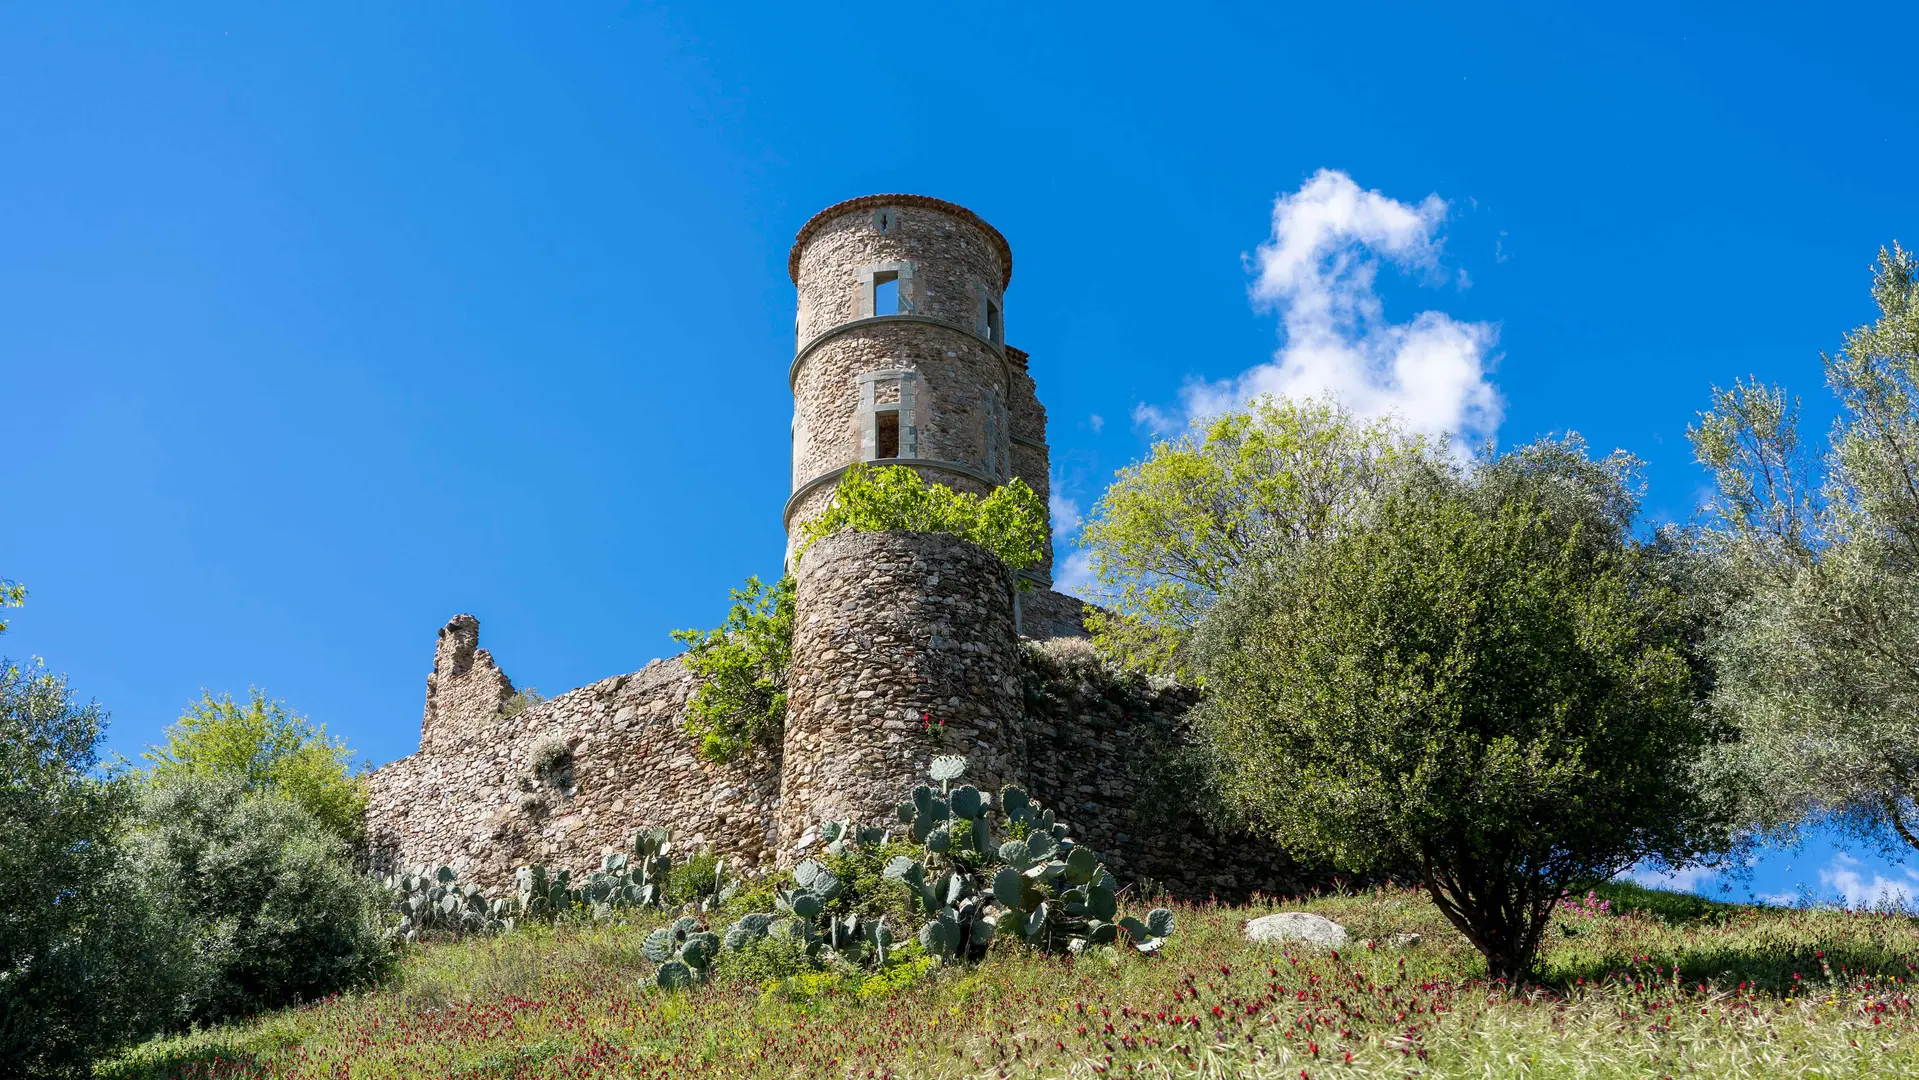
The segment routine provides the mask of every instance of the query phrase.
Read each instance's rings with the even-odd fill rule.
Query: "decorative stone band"
[[[1026,436],[1015,434],[1008,435],[1013,443],[1023,445],[1043,450],[1049,449],[1047,442],[1042,439],[1036,439]]]
[[[858,318],[829,328],[818,334],[798,349],[789,369],[789,388],[797,391],[797,380],[804,363],[818,347],[847,332],[874,326],[892,324],[916,324],[942,328],[960,333],[994,351],[1000,358],[1005,369],[1004,374],[1010,386],[1013,372],[1003,347],[982,336],[972,329],[957,323],[924,315],[899,314]]]
[[[991,488],[999,486],[1002,481],[996,480],[983,471],[965,463],[931,459],[911,458],[896,458],[860,463],[876,466],[907,466],[970,478]],[[806,497],[822,487],[835,483],[854,463],[850,463],[814,477],[797,486],[784,507],[782,518],[783,527],[790,530],[792,514]]]

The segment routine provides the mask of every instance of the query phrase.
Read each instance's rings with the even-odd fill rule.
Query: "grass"
[[[643,929],[547,929],[416,950],[393,986],[146,1045],[100,1071],[107,1078],[711,1077],[1307,1077],[1868,1077],[1919,1076],[1919,1020],[1909,991],[1919,947],[1919,922],[1903,915],[1725,905],[1624,885],[1561,906],[1543,961],[1547,987],[1521,990],[1486,981],[1480,959],[1417,892],[1389,889],[1280,905],[1178,907],[1179,931],[1160,959],[1130,958],[1116,969],[1011,951],[981,966],[878,979],[813,975],[764,985],[728,980],[672,996],[640,987],[651,966],[638,953]],[[1245,920],[1279,909],[1315,911],[1344,923],[1359,943],[1338,953],[1248,945],[1239,934]],[[1422,944],[1396,952],[1383,942],[1402,930],[1420,933]]]

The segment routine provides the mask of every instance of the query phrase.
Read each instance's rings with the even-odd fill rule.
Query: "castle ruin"
[[[368,836],[376,861],[392,865],[446,863],[489,889],[509,885],[516,867],[536,862],[579,869],[626,845],[634,829],[658,825],[741,866],[785,866],[812,848],[822,819],[884,823],[936,754],[965,754],[969,780],[988,792],[1018,782],[1055,810],[1121,874],[1150,877],[1177,893],[1235,895],[1296,889],[1296,867],[1265,845],[1213,834],[1170,791],[1141,806],[1153,781],[1144,768],[1180,737],[1190,692],[1143,682],[1105,690],[1040,662],[1020,641],[1084,635],[1082,601],[1051,590],[1051,547],[1020,590],[1000,562],[973,544],[945,534],[844,532],[816,541],[796,566],[796,631],[783,742],[723,765],[704,761],[684,729],[684,709],[697,684],[678,658],[653,663],[514,712],[514,685],[479,642],[479,621],[460,614],[439,631],[417,752],[371,773]],[[795,352],[788,375],[794,398],[791,493],[784,510],[789,559],[800,527],[828,505],[836,479],[854,462],[909,466],[930,481],[980,495],[1018,476],[1046,500],[1049,489],[1046,419],[1024,353],[1006,344],[1004,295],[1013,271],[1009,244],[971,210],[927,196],[869,195],[823,209],[800,228],[788,264],[798,297]]]

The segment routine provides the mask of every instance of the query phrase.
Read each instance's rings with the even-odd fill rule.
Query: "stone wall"
[[[964,753],[970,781],[994,789],[1023,775],[1019,657],[1013,626],[1010,576],[996,558],[967,541],[946,534],[845,532],[821,539],[808,550],[797,569],[796,624],[783,749],[784,775],[779,830],[782,858],[788,858],[818,821],[848,818],[876,824],[891,822],[894,807],[924,778],[932,756]]]
[[[1029,792],[1071,824],[1073,836],[1100,854],[1121,882],[1150,882],[1181,898],[1239,900],[1256,891],[1272,895],[1298,895],[1330,883],[1331,874],[1296,863],[1270,842],[1209,826],[1202,816],[1203,785],[1189,755],[1190,733],[1184,716],[1197,697],[1192,689],[1119,673],[1099,660],[1090,643],[1077,638],[1026,645],[1022,661]]]
[[[371,860],[382,869],[445,863],[489,890],[510,888],[515,868],[536,862],[577,871],[596,865],[602,852],[625,848],[633,831],[645,826],[667,825],[681,843],[705,847],[748,866],[764,860],[770,849],[772,812],[778,801],[779,762],[768,754],[723,767],[699,760],[682,728],[684,704],[695,682],[680,661],[670,659],[557,696],[515,715],[460,713],[458,728],[446,726],[448,701],[483,702],[505,678],[493,664],[439,665],[429,683],[429,706],[421,751],[376,770],[369,777],[368,835]],[[530,770],[535,749],[553,739],[570,748],[571,768],[541,778]],[[454,621],[466,635],[457,648],[477,648],[478,621],[464,615]]]

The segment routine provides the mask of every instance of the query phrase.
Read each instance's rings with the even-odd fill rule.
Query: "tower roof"
[[[852,211],[891,206],[901,206],[938,211],[961,219],[983,231],[995,248],[1004,269],[1003,289],[1010,285],[1012,262],[1010,246],[999,231],[974,212],[958,204],[927,196],[895,193],[866,195],[836,203],[816,213],[798,231],[789,255],[789,275],[797,285],[801,252],[817,230],[827,221]]]

